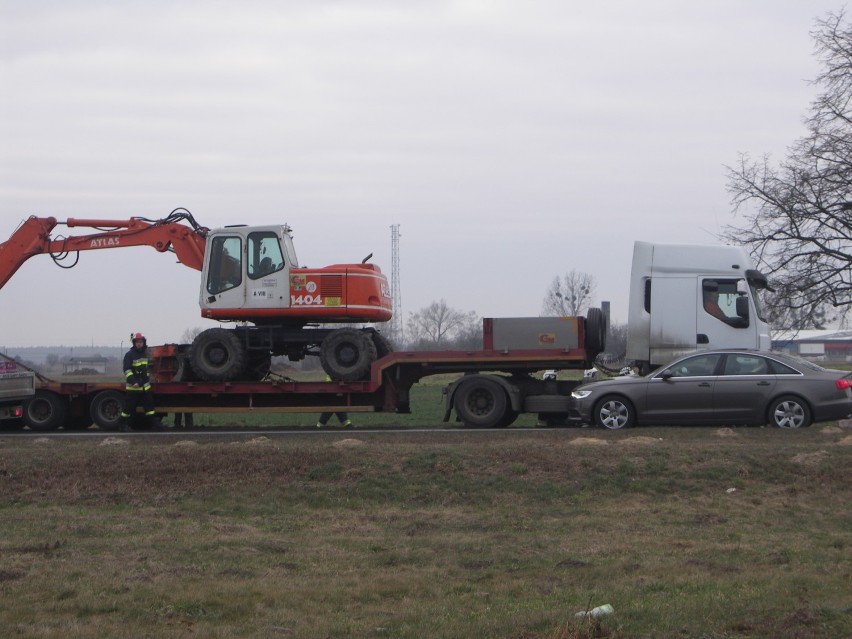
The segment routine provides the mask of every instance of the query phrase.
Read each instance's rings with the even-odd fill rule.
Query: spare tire
[[[201,332],[193,341],[190,352],[190,363],[193,370],[202,380],[211,381],[230,381],[239,379],[245,370],[246,360],[246,353],[240,340],[233,330],[218,328],[212,328]]]
[[[590,308],[587,312],[585,323],[585,348],[589,355],[589,359],[594,359],[597,355],[605,350],[606,344],[607,323],[605,313],[599,308]]]
[[[370,335],[362,331],[350,329],[342,329],[331,332],[322,342],[320,348],[320,359],[323,369],[333,380],[350,381],[356,381],[368,378],[372,362],[376,360],[377,356],[376,346]]]

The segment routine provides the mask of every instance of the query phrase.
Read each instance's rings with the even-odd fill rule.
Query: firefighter
[[[126,432],[132,430],[131,425],[132,419],[135,415],[137,407],[141,405],[145,412],[145,418],[153,427],[155,419],[154,403],[148,369],[149,365],[147,343],[145,336],[138,331],[132,338],[132,348],[124,355],[123,366],[126,383],[125,401],[121,412],[122,426],[121,430]]]

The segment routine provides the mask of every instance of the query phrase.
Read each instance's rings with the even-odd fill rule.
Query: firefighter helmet
[[[136,332],[133,336],[132,341],[135,342],[139,340],[143,341],[144,343],[148,343],[144,335],[140,332]]]

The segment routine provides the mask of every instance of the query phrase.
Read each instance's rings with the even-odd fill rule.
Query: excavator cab
[[[323,368],[333,379],[352,381],[366,378],[374,360],[390,351],[389,343],[375,329],[326,327],[321,324],[355,324],[389,321],[392,313],[390,292],[387,280],[377,265],[365,263],[336,264],[320,268],[303,268],[298,266],[290,228],[285,226],[234,226],[210,231],[207,237],[207,248],[202,272],[200,302],[203,318],[240,323],[235,329],[209,328],[196,337],[190,350],[190,365],[198,376],[208,381],[260,378],[268,372],[270,355],[285,355],[296,361],[310,354],[319,355]]]
[[[253,320],[252,311],[258,310],[257,320],[267,315],[271,309],[284,309],[289,307],[288,275],[291,267],[297,264],[289,227],[285,226],[268,226],[260,227],[238,226],[214,230],[209,235],[202,278],[203,286],[200,299],[203,316],[215,319],[235,319],[232,312],[239,308],[242,315],[239,319]]]

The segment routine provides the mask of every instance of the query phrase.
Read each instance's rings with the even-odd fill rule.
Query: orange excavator
[[[68,219],[62,223],[55,218],[30,216],[0,247],[0,289],[31,256],[49,254],[60,267],[69,268],[77,263],[80,251],[145,246],[174,254],[179,262],[202,273],[199,300],[202,318],[238,323],[234,328],[212,328],[202,331],[189,346],[183,345],[176,350],[178,363],[172,379],[217,381],[260,380],[268,373],[272,356],[285,355],[295,362],[309,355],[319,355],[324,370],[333,379],[351,381],[367,378],[372,361],[390,352],[390,344],[374,327],[325,327],[321,325],[387,322],[393,317],[389,284],[379,267],[368,262],[372,255],[355,264],[336,264],[316,269],[299,267],[289,225],[232,226],[211,230],[198,224],[188,210],[179,207],[159,221],[136,217],[125,220]],[[94,229],[94,233],[68,237],[51,235],[59,224]]]

